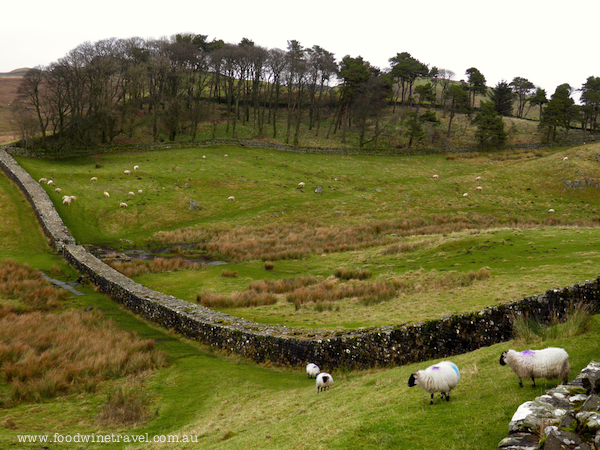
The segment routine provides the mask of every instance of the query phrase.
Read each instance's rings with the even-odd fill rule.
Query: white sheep
[[[204,155],[203,154],[202,159],[206,159],[206,155]]]
[[[439,175],[435,174],[432,176],[432,178],[437,180],[438,178],[439,180]]]
[[[468,197],[468,193],[463,193],[462,197],[463,195],[463,199],[464,198]]]
[[[47,183],[47,185],[52,186],[56,183],[53,182],[53,180],[48,180]]]
[[[47,178],[41,178],[39,181],[40,184],[44,184],[47,183]]]
[[[105,191],[103,194],[106,198],[110,198],[110,194],[109,193]]]
[[[300,182],[299,184],[298,182],[298,189],[303,189],[305,187],[305,183],[304,182]]]
[[[547,211],[550,213],[554,213],[555,211],[555,209],[552,209],[552,208]]]
[[[135,194],[133,191],[129,191],[128,194],[128,196],[132,197],[136,195]]]
[[[431,394],[430,401],[433,405],[434,393],[440,392],[442,397],[449,401],[451,390],[457,386],[460,378],[460,373],[458,367],[452,361],[443,361],[430,366],[423,370],[419,370],[411,375],[408,382],[408,387],[413,387],[417,385],[427,392]]]
[[[70,195],[71,201],[77,201],[77,197],[73,195],[71,197]]]
[[[124,174],[128,176],[131,175],[131,171],[130,170],[126,170],[125,169]]]
[[[61,193],[62,191],[62,189],[60,188],[56,188],[55,191],[57,193]]]
[[[133,168],[134,170],[138,170],[139,169],[139,165],[135,165]]]
[[[90,178],[90,182],[97,182],[98,180],[98,178],[94,176]]]
[[[306,367],[306,371],[308,375],[309,378],[316,378],[320,371],[319,367],[315,364],[313,363],[309,363]]]
[[[477,181],[481,180],[481,176],[477,176],[476,178],[476,182]]]
[[[482,190],[482,186],[477,186],[475,189],[479,191],[481,191]]]
[[[228,157],[228,154],[224,154],[224,157]]]
[[[72,201],[71,197],[66,195],[62,197],[62,203],[68,205],[70,205]]]
[[[568,358],[568,354],[563,348],[549,347],[549,348],[538,350],[527,350],[519,352],[511,349],[502,353],[500,359],[500,364],[509,366],[519,379],[519,385],[523,387],[522,378],[531,378],[533,387],[535,387],[535,378],[560,378],[563,383],[567,383],[569,378],[570,368]]]
[[[316,380],[316,385],[318,393],[325,390],[329,388],[333,385],[333,380],[332,376],[328,373],[324,372],[322,372],[317,375]]]
[[[140,189],[137,191],[139,196],[140,195],[144,192],[142,191],[144,190]]]
[[[123,202],[121,202],[120,205],[121,208],[126,208],[128,207],[127,203]]]
[[[228,199],[230,201],[235,201],[235,197],[233,196],[229,196]]]

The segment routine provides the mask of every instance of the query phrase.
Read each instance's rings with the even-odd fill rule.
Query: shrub
[[[363,280],[370,278],[372,276],[371,272],[367,269],[364,270],[360,269],[351,269],[337,268],[334,273],[335,277],[344,280],[348,280],[352,279]]]
[[[221,273],[221,277],[226,278],[234,278],[238,277],[238,271],[234,271],[224,270]]]

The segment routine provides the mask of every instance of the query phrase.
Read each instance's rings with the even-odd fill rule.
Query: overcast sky
[[[515,77],[520,76],[545,89],[550,97],[558,85],[567,83],[578,90],[589,76],[600,76],[600,60],[598,52],[600,37],[597,21],[600,16],[600,0],[576,0],[556,2],[545,0],[429,0],[424,2],[400,0],[328,2],[309,0],[299,2],[226,0],[222,1],[185,0],[154,2],[130,2],[126,0],[105,0],[101,2],[85,3],[80,0],[12,0],[2,5],[3,26],[0,30],[0,73],[23,67],[45,66],[59,59],[72,49],[87,41],[92,42],[113,37],[126,38],[137,36],[146,39],[168,37],[178,33],[208,34],[208,40],[221,39],[229,43],[238,43],[245,37],[264,47],[286,49],[288,40],[298,40],[305,48],[317,45],[334,54],[338,62],[346,55],[360,57],[383,70],[389,66],[388,59],[404,51],[426,64],[454,71],[456,80],[464,79],[467,68],[475,67],[486,77],[487,85],[493,87],[501,80],[511,81]]]

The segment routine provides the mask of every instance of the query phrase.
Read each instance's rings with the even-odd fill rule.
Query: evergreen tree
[[[507,140],[508,134],[504,129],[504,123],[501,116],[497,113],[495,106],[492,102],[485,102],[481,104],[479,112],[473,121],[476,124],[477,128],[475,135],[478,140],[480,145],[489,145],[498,146],[504,144]]]
[[[515,95],[510,85],[506,81],[502,80],[497,84],[495,88],[492,88],[492,93],[490,97],[491,100],[497,113],[502,116],[512,116],[513,104],[515,99]]]

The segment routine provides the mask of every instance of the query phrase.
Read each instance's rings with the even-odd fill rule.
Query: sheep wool
[[[309,363],[306,367],[306,371],[308,375],[309,378],[316,378],[319,373],[320,373],[320,369],[317,365],[313,363]]]
[[[408,387],[413,387],[417,385],[427,392],[431,394],[430,400],[430,404],[433,404],[434,395],[437,391],[441,393],[441,398],[449,401],[450,397],[450,391],[456,387],[460,378],[460,372],[456,364],[450,361],[442,361],[440,363],[430,366],[423,370],[419,370],[411,375],[408,382]]]
[[[332,376],[328,373],[324,372],[322,372],[317,375],[316,379],[316,383],[317,391],[318,393],[327,389],[333,385],[333,380]]]
[[[531,378],[533,387],[535,387],[535,378],[547,378],[545,379],[559,378],[564,383],[568,382],[570,371],[570,367],[568,359],[568,354],[563,348],[549,347],[549,348],[538,350],[527,350],[519,352],[511,349],[502,353],[500,359],[500,365],[508,365],[511,369],[519,378],[519,385],[523,387],[522,378]]]

